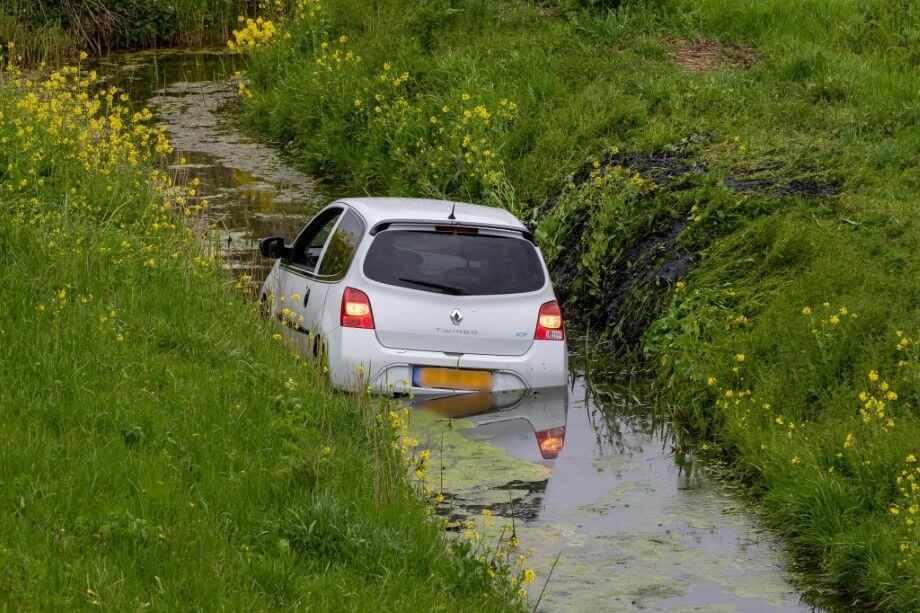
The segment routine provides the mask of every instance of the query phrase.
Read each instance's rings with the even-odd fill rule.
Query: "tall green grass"
[[[469,546],[449,543],[408,480],[401,454],[390,447],[399,433],[375,417],[386,409],[377,402],[330,392],[323,378],[261,320],[241,283],[221,270],[204,237],[192,233],[183,212],[194,218],[202,203],[186,187],[170,186],[159,166],[169,146],[143,115],[134,116],[111,91],[90,92],[81,75],[65,69],[36,84],[7,71],[0,72],[0,280],[0,421],[0,609],[138,608],[251,610],[286,607],[316,610],[505,610],[520,606],[508,579],[475,557]]]
[[[629,287],[615,333],[637,320],[656,319],[643,337],[646,359],[656,367],[664,401],[693,441],[701,438],[763,499],[766,518],[787,536],[792,549],[824,586],[892,611],[919,607],[920,573],[914,553],[920,540],[903,487],[920,436],[917,358],[895,348],[907,336],[915,343],[920,328],[917,203],[920,192],[920,95],[920,7],[886,0],[789,3],[772,1],[502,3],[483,0],[388,0],[370,5],[352,0],[327,0],[311,18],[285,24],[274,42],[250,53],[248,115],[257,131],[284,144],[314,169],[343,177],[358,189],[374,193],[434,195],[502,204],[537,225],[542,244],[565,282],[570,308],[603,319],[612,286],[634,270],[629,248],[685,219],[673,253],[696,257],[690,273],[677,287],[653,276]],[[467,126],[454,115],[481,105],[492,111],[503,98],[517,104],[513,119],[492,123],[475,137],[494,154],[495,181],[483,182],[461,139]],[[602,159],[616,148],[624,155],[658,153],[679,156],[693,171],[673,181],[638,175],[655,186],[645,190],[630,170],[609,181]],[[729,54],[706,71],[687,70],[677,40],[702,40],[712,47],[740,49],[749,62],[733,63]],[[380,87],[407,72],[400,94],[412,110],[391,110],[392,94]],[[361,60],[317,69],[328,50],[350,51]],[[860,392],[887,402],[882,419],[873,411],[864,422]],[[737,191],[724,179],[771,179],[773,187]],[[778,187],[820,185],[836,195],[815,196]],[[460,139],[443,139],[441,127],[459,130]],[[597,161],[601,184],[592,186],[592,161]],[[449,107],[447,127],[437,110]],[[376,113],[376,93],[386,102]]]

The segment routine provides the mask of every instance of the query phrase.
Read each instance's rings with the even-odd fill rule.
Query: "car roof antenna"
[[[455,213],[456,202],[455,202],[453,203],[452,204],[452,208],[450,213],[448,217],[448,220],[456,220]]]

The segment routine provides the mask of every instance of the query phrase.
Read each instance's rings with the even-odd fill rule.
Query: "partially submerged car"
[[[261,295],[272,315],[284,324],[285,333],[295,335],[305,350],[326,361],[331,382],[336,388],[433,396],[454,392],[495,392],[564,386],[568,377],[564,321],[543,258],[527,228],[509,212],[494,207],[426,199],[394,198],[347,198],[332,203],[317,214],[290,245],[281,237],[269,237],[259,242],[262,255],[277,260],[264,283]]]

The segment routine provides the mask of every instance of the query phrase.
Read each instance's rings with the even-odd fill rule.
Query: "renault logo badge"
[[[455,325],[459,325],[463,319],[463,315],[459,309],[456,308],[451,312],[449,317],[451,322]]]

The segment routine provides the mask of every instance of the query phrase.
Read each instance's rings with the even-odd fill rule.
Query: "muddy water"
[[[738,498],[708,476],[706,469],[691,457],[675,452],[669,443],[668,425],[653,422],[650,409],[629,392],[609,386],[588,385],[576,374],[569,390],[544,390],[493,409],[442,404],[413,414],[413,429],[432,451],[433,470],[428,485],[446,496],[438,511],[454,519],[475,518],[488,535],[488,524],[513,521],[523,549],[533,548],[531,564],[539,573],[530,591],[534,601],[555,559],[559,556],[540,610],[708,610],[743,611],[808,609],[790,582],[782,550]],[[274,148],[245,134],[235,120],[236,85],[231,76],[238,66],[231,55],[204,53],[128,54],[98,67],[114,82],[149,104],[168,128],[177,153],[171,169],[176,176],[201,180],[200,195],[210,202],[206,219],[218,231],[227,266],[251,271],[257,283],[265,265],[255,255],[255,239],[272,234],[292,238],[313,212],[336,196],[338,190],[293,168]],[[557,458],[543,458],[535,431],[557,432],[565,428]],[[493,520],[482,517],[483,508],[493,511]]]
[[[426,423],[418,429],[432,451],[435,472],[443,472],[443,486],[449,497],[440,510],[454,519],[474,518],[478,529],[493,536],[512,516],[522,547],[534,549],[531,564],[539,574],[530,598],[538,596],[542,583],[559,555],[540,610],[631,610],[808,611],[786,574],[786,560],[775,539],[761,528],[743,503],[709,477],[703,465],[687,455],[676,452],[669,442],[667,425],[653,422],[650,409],[625,389],[589,385],[577,374],[568,395],[567,411],[547,421],[541,407],[501,409],[526,416],[541,415],[533,423],[545,426],[565,425],[564,446],[556,459],[542,459],[533,431],[524,423],[487,424],[488,412],[467,417],[472,427],[459,426],[463,442],[444,443],[442,427]],[[522,403],[541,404],[540,396],[549,395],[563,407],[566,403],[555,390],[545,390]],[[492,508],[494,529],[490,530],[481,509]],[[479,446],[486,443],[492,446],[486,453]],[[478,463],[466,458],[479,455]]]
[[[233,110],[238,103],[237,81],[233,76],[239,67],[239,57],[225,53],[202,51],[198,52],[145,52],[119,55],[98,65],[98,70],[112,82],[130,92],[135,104],[147,104],[159,120],[168,127],[170,139],[175,149],[170,171],[178,180],[200,179],[199,196],[208,202],[204,220],[214,228],[227,267],[246,270],[258,276],[267,263],[256,254],[256,240],[275,234],[291,240],[312,214],[340,194],[331,184],[306,175],[284,161],[276,149],[245,134]]]

